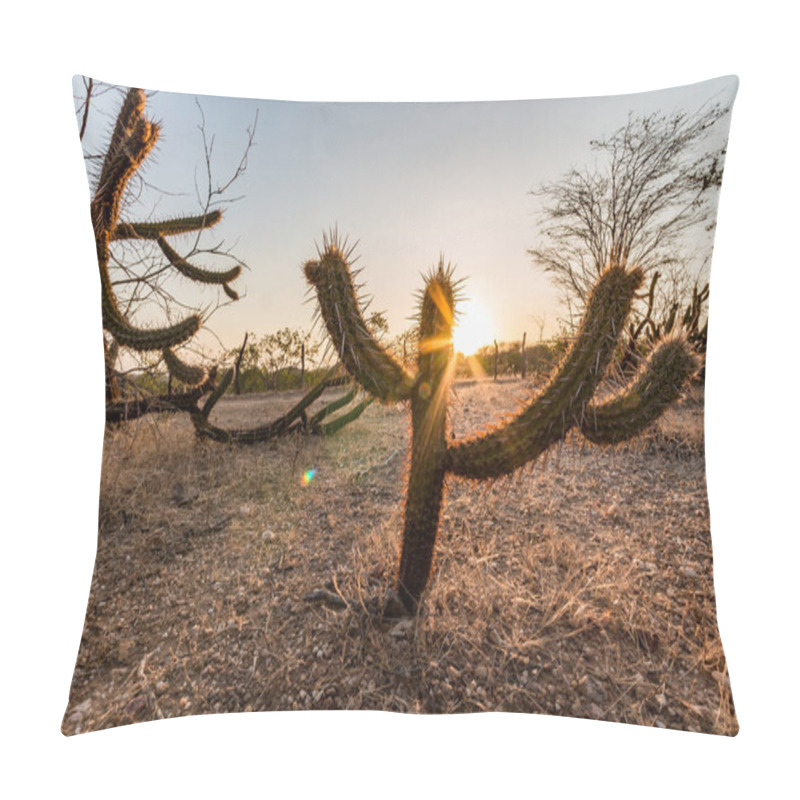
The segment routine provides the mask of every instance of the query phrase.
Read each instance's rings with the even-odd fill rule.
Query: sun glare
[[[454,350],[468,356],[472,355],[480,348],[485,345],[491,344],[494,338],[492,321],[484,308],[470,298],[459,303],[457,319],[453,331],[453,338]]]

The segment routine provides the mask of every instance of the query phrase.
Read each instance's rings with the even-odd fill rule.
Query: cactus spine
[[[562,363],[541,391],[531,396],[521,411],[495,428],[454,443],[447,440],[447,402],[453,375],[451,339],[456,297],[451,268],[440,267],[427,277],[419,311],[419,340],[416,375],[410,376],[366,332],[348,261],[349,252],[343,252],[334,237],[326,240],[319,260],[306,263],[304,270],[309,283],[317,290],[320,313],[348,371],[368,391],[385,401],[410,400],[412,428],[411,453],[397,591],[406,613],[415,613],[432,568],[446,473],[483,481],[512,473],[566,437],[576,427],[591,441],[604,444],[620,442],[638,434],[677,398],[687,380],[698,367],[698,360],[685,337],[676,336],[659,344],[629,386],[618,395],[598,403],[592,399],[612,359],[644,275],[640,269],[612,263],[600,277],[590,299],[577,336]]]

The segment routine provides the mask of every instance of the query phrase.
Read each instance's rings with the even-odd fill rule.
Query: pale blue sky
[[[314,305],[307,298],[301,263],[315,255],[315,245],[332,225],[356,241],[367,292],[374,297],[372,308],[386,311],[392,335],[405,329],[414,310],[414,292],[421,287],[420,273],[436,263],[440,254],[457,265],[457,276],[466,278],[464,293],[481,301],[498,341],[538,335],[534,317],[547,317],[545,335],[554,332],[560,311],[548,277],[533,267],[526,250],[535,246],[541,199],[529,193],[543,182],[557,180],[567,169],[594,165],[589,139],[611,134],[625,123],[629,112],[695,110],[710,99],[730,104],[737,86],[734,78],[722,78],[687,87],[637,95],[582,99],[444,104],[304,103],[200,97],[208,134],[215,137],[213,172],[218,181],[226,179],[241,156],[257,108],[258,125],[246,172],[229,193],[244,198],[227,208],[222,222],[208,236],[211,243],[223,238],[250,267],[236,283],[244,299],[216,312],[209,325],[229,349],[239,344],[245,330],[263,334],[285,326],[310,327]],[[158,92],[148,99],[148,114],[163,123],[158,149],[147,161],[146,180],[171,196],[146,191],[127,217],[146,217],[158,203],[157,217],[198,210],[193,181],[205,182],[199,112],[195,96]],[[113,91],[96,99],[85,143],[89,149],[100,150],[113,120],[121,95]],[[206,287],[202,292],[183,279],[173,290],[187,304],[210,304],[218,290]],[[730,116],[721,121],[710,147],[727,137]],[[692,246],[708,249],[708,237],[698,236]],[[213,349],[213,338],[202,342]]]

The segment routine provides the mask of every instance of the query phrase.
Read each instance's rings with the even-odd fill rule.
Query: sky
[[[356,246],[364,289],[373,298],[371,310],[385,311],[392,336],[409,327],[423,273],[443,258],[456,265],[456,277],[464,279],[465,310],[481,321],[486,342],[537,338],[542,321],[544,337],[555,334],[564,312],[550,278],[534,266],[527,250],[538,245],[542,198],[530,193],[543,183],[558,180],[569,168],[594,167],[596,156],[588,144],[591,139],[612,134],[625,123],[630,113],[694,111],[710,100],[730,104],[736,89],[736,79],[722,78],[690,86],[637,95],[556,100],[461,103],[310,103],[238,99],[155,92],[147,98],[147,114],[162,123],[161,139],[142,172],[148,184],[123,212],[124,220],[197,213],[207,179],[200,123],[204,116],[206,136],[213,139],[212,180],[224,184],[238,166],[257,115],[254,140],[244,173],[223,197],[240,199],[224,207],[223,221],[206,235],[206,243],[228,246],[249,267],[234,284],[242,299],[215,312],[199,342],[208,349],[238,347],[246,330],[262,335],[284,327],[311,328],[314,309],[301,270],[333,225]],[[100,152],[107,140],[122,96],[120,91],[105,92],[94,99],[83,145],[87,152]],[[171,288],[186,305],[208,307],[215,303],[218,290],[179,279]],[[730,115],[719,122],[707,145],[716,147],[726,139]],[[702,232],[687,243],[698,252],[698,264],[712,244]],[[158,316],[141,316],[139,324],[157,324]],[[82,80],[75,77],[76,94],[81,94]],[[182,239],[172,240],[179,251]],[[87,235],[92,235],[87,212]]]

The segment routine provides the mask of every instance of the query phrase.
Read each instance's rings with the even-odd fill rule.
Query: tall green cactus
[[[203,215],[145,222],[120,222],[120,209],[127,185],[158,142],[160,125],[145,118],[145,93],[140,89],[133,88],[128,91],[120,109],[103,161],[99,177],[91,203],[91,210],[101,282],[102,313],[103,327],[118,345],[138,351],[162,351],[167,368],[174,377],[190,385],[200,385],[208,375],[204,370],[184,364],[171,349],[193,338],[201,326],[201,316],[194,314],[173,325],[159,328],[138,328],[132,325],[120,308],[109,273],[112,242],[127,239],[148,239],[156,242],[172,267],[189,279],[199,283],[220,285],[229,297],[237,300],[239,295],[228,285],[242,273],[240,265],[220,273],[192,265],[171,247],[164,237],[208,229],[220,220],[222,213],[216,210]],[[111,368],[107,359],[107,378]]]
[[[644,275],[640,269],[612,263],[601,275],[588,303],[580,329],[565,358],[542,390],[531,396],[520,412],[490,430],[459,441],[447,441],[447,407],[454,369],[451,341],[457,294],[451,268],[442,263],[426,277],[419,310],[419,338],[416,375],[409,375],[371,336],[363,320],[349,262],[350,252],[344,251],[334,237],[326,238],[318,260],[307,262],[304,269],[307,280],[316,291],[321,315],[344,366],[366,390],[385,401],[410,401],[412,426],[411,453],[397,591],[404,612],[415,613],[432,569],[446,474],[487,481],[511,473],[545,452],[577,427],[588,440],[602,444],[617,443],[637,435],[677,398],[699,361],[684,336],[674,336],[660,343],[626,389],[604,400],[593,398],[612,359]]]

